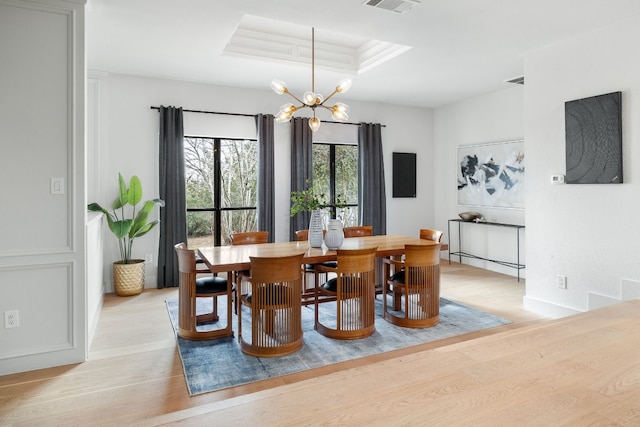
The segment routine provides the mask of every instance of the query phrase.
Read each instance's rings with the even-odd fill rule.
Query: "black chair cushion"
[[[397,283],[405,283],[405,270],[400,270],[402,271],[397,272],[390,277],[390,280]]]
[[[214,276],[210,276],[202,278],[196,279],[196,294],[202,294],[224,292],[227,290],[227,281],[225,278]]]
[[[348,276],[342,276],[342,292],[343,296],[350,297],[349,295],[354,295],[358,293],[358,280],[354,280]],[[321,285],[321,289],[326,292],[336,294],[337,292],[337,288],[338,278],[333,278],[328,280],[325,284]]]
[[[332,278],[322,285],[321,286],[324,290],[329,292],[336,293],[337,293],[337,278]]]
[[[316,265],[320,265],[325,266],[331,268],[337,268],[337,261],[329,261],[325,262],[317,264],[305,264],[305,269],[308,270],[313,270],[315,266]]]

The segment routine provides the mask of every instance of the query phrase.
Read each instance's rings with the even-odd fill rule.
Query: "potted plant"
[[[97,203],[90,203],[87,210],[104,213],[107,218],[109,228],[118,240],[121,259],[113,264],[114,280],[115,293],[121,296],[137,295],[142,292],[144,285],[144,259],[132,259],[132,248],[134,240],[145,235],[158,224],[157,220],[149,222],[148,218],[155,205],[164,206],[164,201],[160,199],[154,199],[145,201],[142,207],[138,209],[138,205],[142,199],[142,186],[139,178],[135,175],[131,177],[128,188],[122,176],[119,172],[119,194],[111,206],[112,212],[108,211]]]
[[[306,180],[307,188],[304,190],[291,192],[291,198],[292,204],[290,208],[290,216],[292,217],[301,212],[311,212],[308,237],[310,247],[321,247],[323,240],[323,223],[322,208],[327,206],[325,200],[325,194],[319,194],[314,190],[313,186],[309,186],[309,180]],[[345,203],[340,196],[336,196],[336,208],[344,207]]]

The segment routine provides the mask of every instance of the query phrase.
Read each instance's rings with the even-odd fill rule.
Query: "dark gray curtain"
[[[373,235],[386,235],[386,206],[385,183],[383,153],[381,137],[381,124],[360,123],[358,137],[359,157],[359,173],[358,177],[359,191],[359,222],[363,225],[373,225]]]
[[[313,136],[308,124],[309,118],[291,118],[291,191],[300,191],[306,189],[308,179],[312,184],[313,172],[312,152]],[[295,231],[309,228],[310,212],[301,212],[290,219],[290,240],[295,240]]]
[[[157,288],[174,287],[179,286],[179,276],[178,265],[174,245],[178,243],[187,241],[184,151],[183,115],[182,108],[160,106],[159,132],[159,197],[165,201],[165,206],[160,208],[160,234],[158,260]]]
[[[274,189],[274,115],[269,115],[257,114],[256,119],[258,150],[257,181],[257,211],[258,231],[269,231],[269,242],[273,242],[275,233],[274,203],[275,205]]]

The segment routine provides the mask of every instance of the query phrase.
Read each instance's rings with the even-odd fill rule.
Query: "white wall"
[[[449,219],[459,218],[458,213],[470,210],[480,212],[488,221],[515,224],[524,224],[524,210],[461,206],[457,202],[457,176],[459,168],[457,161],[457,150],[459,146],[518,140],[524,138],[524,103],[522,86],[513,86],[504,90],[473,98],[437,109],[434,115],[435,158],[438,159],[434,166],[435,182],[435,227],[445,231],[444,241],[450,241],[447,232]],[[463,250],[486,258],[516,262],[517,240],[516,229],[492,227],[463,224]],[[517,275],[517,270],[494,263],[463,257],[463,262],[506,274]],[[458,251],[457,233],[457,224],[451,223],[451,251]],[[525,232],[521,231],[521,263],[526,263],[525,248]],[[521,278],[525,276],[528,268],[520,271]],[[529,142],[525,141],[525,152],[528,153]],[[528,165],[528,157],[524,163]],[[457,261],[458,257],[451,258]]]
[[[640,59],[635,53],[640,35],[640,17],[636,16],[610,27],[557,43],[530,53],[525,57],[525,130],[527,165],[527,206],[526,215],[527,235],[527,288],[524,307],[548,315],[559,316],[591,309],[614,302],[631,295],[639,295],[640,265],[640,240],[636,238],[640,232],[640,224],[634,216],[640,207],[640,177],[635,164],[640,157],[640,135],[638,131],[640,103]],[[623,166],[624,183],[603,185],[554,185],[549,182],[551,174],[565,174],[564,102],[571,100],[608,93],[622,90]],[[557,288],[556,278],[558,274],[568,276],[567,290]]]
[[[91,72],[89,102],[96,110],[97,121],[92,150],[99,155],[89,159],[88,171],[100,167],[99,182],[91,183],[87,200],[110,204],[115,197],[116,173],[121,172],[127,177],[135,173],[141,178],[146,198],[158,195],[158,112],[150,106],[180,106],[186,109],[251,114],[277,112],[285,100],[272,92],[265,81],[265,90],[253,90],[96,72]],[[418,235],[418,228],[432,226],[434,221],[433,167],[434,163],[432,110],[353,101],[341,98],[351,106],[350,122],[378,122],[385,125],[382,132],[386,177],[388,233]],[[290,176],[290,140],[288,124],[275,124],[276,192],[276,241],[288,241]],[[185,113],[185,133],[227,137],[255,137],[255,126],[253,118]],[[419,165],[417,175],[417,197],[413,199],[393,199],[391,191],[392,182],[391,167],[393,151],[416,152]],[[142,257],[149,252],[154,255],[154,265],[146,269],[146,287],[156,287],[156,264],[158,229],[134,243],[134,256]],[[111,263],[118,258],[116,242],[112,235],[105,235],[105,280],[107,289],[112,291]]]

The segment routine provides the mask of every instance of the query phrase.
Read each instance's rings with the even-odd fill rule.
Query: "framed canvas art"
[[[416,198],[416,153],[407,153],[393,152],[393,198]]]
[[[565,183],[570,184],[598,184],[623,183],[621,92],[612,93],[565,102],[566,163],[566,176]]]
[[[525,165],[524,140],[517,140],[475,145],[459,146],[457,150],[457,192],[459,205],[496,207],[524,209]]]

